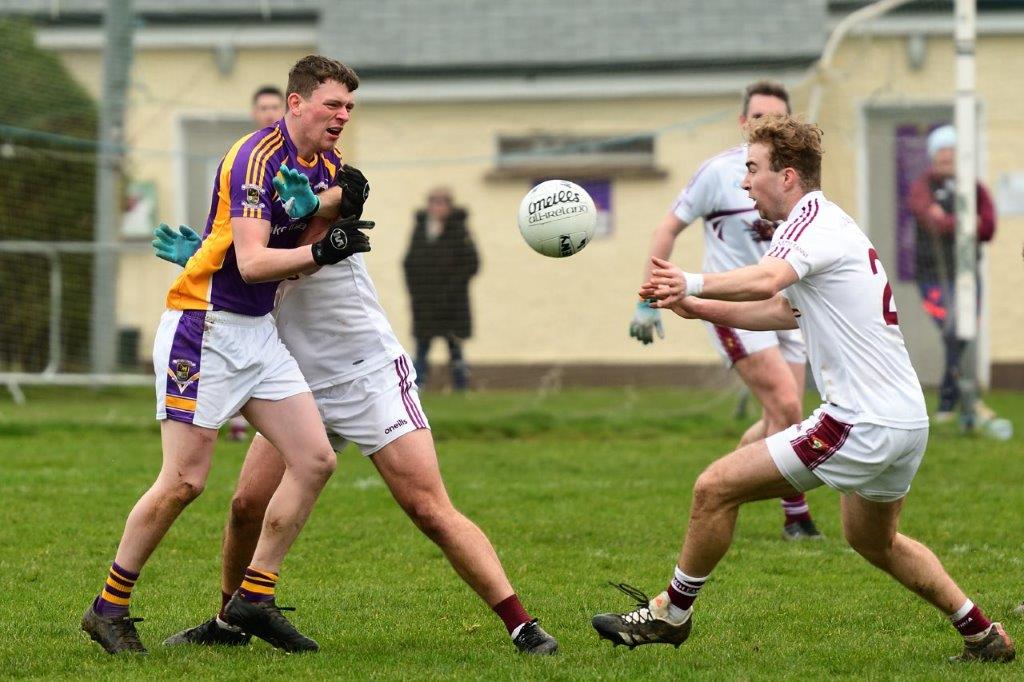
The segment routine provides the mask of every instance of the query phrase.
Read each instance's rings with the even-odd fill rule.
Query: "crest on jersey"
[[[199,379],[200,373],[195,371],[196,363],[187,359],[172,359],[167,372],[178,388],[179,393],[183,394],[191,384]]]
[[[246,184],[241,187],[245,193],[245,197],[243,203],[243,207],[251,208],[255,209],[264,207],[261,201],[261,197],[265,190],[261,186],[254,184]]]
[[[775,230],[779,223],[767,220],[759,217],[753,221],[744,221],[747,226],[747,230],[755,242],[769,242],[772,240]]]

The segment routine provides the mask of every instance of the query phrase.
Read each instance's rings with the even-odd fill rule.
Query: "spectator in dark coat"
[[[437,336],[446,339],[449,350],[453,389],[459,391],[468,388],[468,369],[463,356],[462,343],[472,335],[472,324],[469,299],[469,282],[479,268],[478,255],[467,227],[467,214],[464,209],[454,206],[451,192],[445,188],[436,188],[429,193],[425,210],[417,211],[410,245],[404,260],[404,270],[412,307],[414,336],[416,343],[415,366],[419,385],[425,383],[429,375],[428,354],[432,340]]]
[[[941,330],[945,352],[945,367],[940,389],[940,400],[935,420],[939,422],[952,420],[953,411],[960,398],[959,377],[960,356],[966,344],[957,337],[954,293],[956,274],[955,249],[956,237],[955,192],[955,155],[956,135],[953,126],[943,126],[934,130],[928,137],[927,147],[931,164],[928,170],[910,186],[908,204],[916,222],[916,277],[925,311],[931,316]],[[977,183],[977,242],[986,242],[992,240],[996,224],[994,206],[986,187]],[[987,410],[984,405],[978,405],[978,411]]]

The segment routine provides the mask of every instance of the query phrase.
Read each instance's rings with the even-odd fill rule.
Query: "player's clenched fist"
[[[312,254],[316,265],[328,265],[337,263],[355,254],[370,251],[369,237],[361,231],[371,229],[376,225],[373,221],[364,221],[352,216],[333,222],[322,239],[312,245]]]
[[[343,192],[340,206],[341,216],[360,218],[362,214],[364,205],[369,196],[370,188],[369,182],[361,171],[353,166],[347,164],[338,171],[335,181],[337,185],[341,187]]]

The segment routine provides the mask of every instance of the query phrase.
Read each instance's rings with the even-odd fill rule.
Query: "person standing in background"
[[[468,387],[468,369],[463,356],[462,343],[471,336],[472,326],[469,298],[469,282],[479,269],[479,258],[467,226],[467,211],[454,205],[450,189],[438,187],[428,193],[427,208],[416,212],[411,241],[403,263],[406,282],[411,301],[413,320],[413,334],[416,343],[415,366],[419,384],[423,385],[429,377],[428,353],[434,337],[445,338],[449,350],[453,391],[465,391]]]
[[[959,375],[960,357],[966,345],[956,334],[955,291],[956,268],[955,159],[956,133],[953,126],[946,125],[932,130],[927,139],[927,150],[931,166],[910,187],[908,203],[916,223],[916,277],[924,309],[940,328],[944,349],[944,369],[940,387],[938,410],[932,419],[937,423],[951,421],[960,398]],[[989,242],[994,236],[996,225],[995,209],[988,190],[979,182],[977,186],[977,242]],[[989,421],[995,416],[980,400],[977,406],[980,419]],[[980,279],[977,294],[980,303]]]

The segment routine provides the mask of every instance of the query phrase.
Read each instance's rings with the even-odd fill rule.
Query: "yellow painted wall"
[[[615,99],[615,78],[608,78],[608,97],[602,100],[439,104],[361,102],[341,145],[348,159],[365,170],[373,189],[366,216],[377,221],[369,264],[394,326],[403,342],[409,341],[408,307],[400,265],[411,227],[411,215],[433,184],[451,185],[459,203],[467,207],[484,265],[472,288],[476,334],[466,350],[473,361],[508,362],[547,361],[582,362],[713,361],[715,357],[700,325],[675,318],[665,321],[669,341],[644,348],[627,338],[627,328],[651,231],[701,161],[740,140],[734,116],[739,103],[732,97]],[[614,237],[590,244],[581,254],[568,259],[548,259],[533,253],[521,241],[515,223],[516,209],[529,181],[488,179],[497,134],[539,130],[615,134],[664,128],[657,141],[657,163],[668,172],[664,178],[615,180],[613,184]],[[174,220],[177,185],[173,162],[175,117],[179,112],[212,111],[246,113],[250,93],[265,82],[283,82],[287,69],[305,50],[239,51],[233,73],[219,76],[211,53],[143,50],[136,54],[128,134],[137,151],[131,156],[133,177],[158,184],[160,218]],[[851,38],[839,51],[819,122],[827,135],[823,189],[854,216],[859,209],[856,171],[861,106],[872,101],[952,101],[953,54],[950,40],[929,39],[926,68],[915,72],[907,68],[903,38]],[[978,47],[978,87],[985,110],[984,135],[988,147],[983,179],[993,181],[1001,171],[1022,170],[1024,150],[1018,131],[1024,92],[1010,85],[1024,68],[1024,51],[1020,37],[983,38]],[[166,289],[176,270],[146,256],[126,256],[122,262],[119,307],[122,323],[143,330],[143,355],[147,355]],[[993,292],[1020,291],[1024,286],[1020,247],[1024,219],[1001,219],[995,247],[990,250],[990,286]],[[1024,361],[1024,309],[1010,296],[992,295],[991,356],[994,361]],[[100,56],[93,52],[64,53],[65,64],[94,94],[98,93]],[[698,223],[677,241],[676,259],[684,268],[699,268],[703,237]],[[723,112],[721,119],[693,130],[670,127],[711,113]],[[794,91],[798,111],[806,103],[807,87]]]

